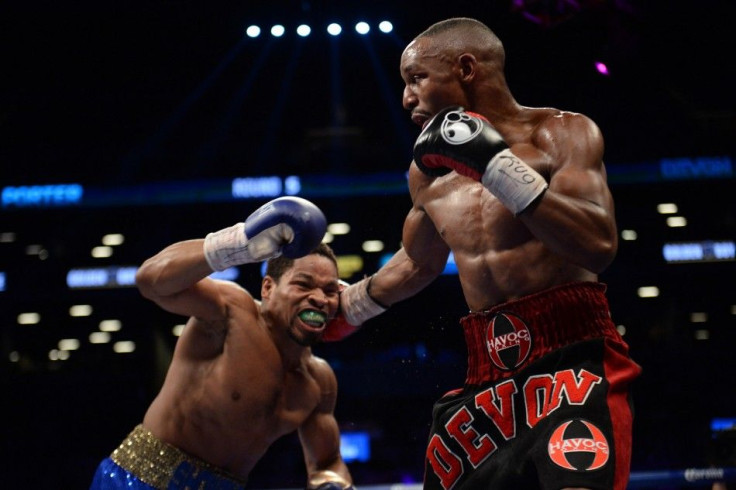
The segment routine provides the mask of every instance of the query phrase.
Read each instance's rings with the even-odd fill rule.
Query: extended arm
[[[382,267],[373,276],[370,292],[375,299],[385,304],[389,305],[413,296],[434,281],[442,272],[447,262],[450,249],[436,230],[435,226],[419,203],[417,195],[422,186],[427,185],[429,179],[412,166],[410,173],[410,192],[414,203],[404,222],[402,237],[402,248]]]
[[[340,432],[334,413],[337,395],[337,381],[331,368],[322,359],[316,359],[317,365],[315,376],[321,389],[321,401],[315,410],[300,427],[298,431],[303,450],[307,472],[307,489],[335,490],[352,488],[352,479],[349,471],[340,454]]]
[[[357,331],[364,322],[382,313],[391,305],[414,295],[423,289],[441,274],[446,264],[450,250],[419,203],[417,195],[422,187],[432,180],[412,166],[410,170],[410,192],[414,203],[404,222],[402,238],[402,248],[394,254],[392,258],[374,274],[344,289],[341,294],[340,311],[337,317],[329,323],[323,337],[324,341],[334,341],[341,340]]]

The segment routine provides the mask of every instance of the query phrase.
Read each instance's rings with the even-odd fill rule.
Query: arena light
[[[17,323],[21,325],[25,325],[38,324],[40,321],[40,314],[33,312],[29,312],[27,313],[22,313],[18,315],[17,319]]]
[[[662,251],[663,257],[667,263],[682,263],[711,262],[732,261],[736,260],[736,242],[732,241],[701,241],[699,242],[687,242],[667,243],[663,246]]]
[[[259,26],[255,25],[250,25],[246,30],[246,35],[251,38],[255,38],[259,36],[261,34],[261,30]]]
[[[111,337],[108,332],[92,332],[89,336],[89,342],[92,344],[105,344],[110,342]]]
[[[708,316],[706,312],[692,312],[690,315],[690,319],[691,323],[704,323],[708,321]]]
[[[637,293],[640,298],[651,298],[658,297],[660,292],[658,287],[654,286],[646,286],[638,288]]]
[[[710,338],[710,331],[706,329],[698,329],[694,331],[694,338],[697,340],[709,340]]]
[[[28,255],[36,255],[41,256],[45,250],[43,246],[39,244],[30,244],[32,245],[27,245],[25,248],[25,254]]]
[[[338,269],[340,278],[345,279],[350,277],[363,269],[364,265],[363,258],[359,255],[337,255],[337,261]]]
[[[65,206],[78,204],[81,202],[84,191],[82,185],[78,184],[57,184],[53,185],[36,185],[15,187],[11,186],[3,188],[1,197],[2,207],[50,206]]]
[[[342,27],[337,23],[332,23],[327,26],[327,31],[330,35],[335,36],[339,35],[342,31]]]
[[[363,251],[368,252],[381,252],[384,248],[384,243],[380,240],[368,240],[362,243],[362,247]]]
[[[674,180],[711,178],[733,178],[736,173],[731,158],[726,156],[709,157],[708,156],[692,158],[687,157],[673,158],[664,158],[659,161],[659,170],[663,180]]]
[[[659,214],[674,214],[678,212],[678,208],[676,204],[674,203],[661,203],[657,205],[657,210]]]
[[[610,73],[606,64],[602,62],[598,61],[597,60],[594,64],[597,71],[601,74],[606,76],[610,75]]]
[[[78,350],[80,346],[80,341],[75,338],[69,338],[65,339],[61,339],[58,343],[59,350],[66,351]]]
[[[715,432],[736,430],[736,417],[726,417],[724,418],[719,417],[711,419],[710,425],[711,431]]]
[[[638,235],[635,230],[628,229],[624,229],[621,233],[621,238],[626,241],[633,241],[637,239]]]
[[[345,235],[349,233],[351,229],[350,225],[346,223],[330,223],[327,228],[328,232],[333,235]]]
[[[102,237],[102,244],[106,246],[118,246],[124,243],[124,235],[117,233],[109,234]]]
[[[285,31],[285,29],[283,25],[278,24],[273,26],[272,25],[270,32],[272,36],[276,37],[280,37],[284,35]]]
[[[393,26],[391,22],[387,21],[383,21],[379,23],[379,30],[384,33],[388,33],[392,31],[393,30]]]
[[[176,324],[172,329],[172,334],[176,337],[180,337],[186,325],[184,324]]]
[[[371,456],[370,447],[370,433],[363,431],[358,432],[342,432],[340,438],[340,452],[342,457],[345,462],[351,462],[356,461],[365,462],[369,461]]]
[[[136,347],[134,341],[118,341],[113,344],[113,351],[118,354],[127,353],[131,353],[135,351]]]
[[[125,287],[130,287],[135,286],[135,274],[138,268],[134,266],[112,266],[105,268],[72,269],[67,273],[66,280],[67,286],[71,289],[98,288]]]
[[[0,291],[5,291],[6,285],[6,273],[4,272],[0,272]]]
[[[233,198],[238,199],[268,197],[278,197],[282,192],[284,185],[281,178],[277,176],[267,176],[265,177],[242,177],[233,179],[231,185],[231,194]]]
[[[356,32],[362,35],[368,34],[370,30],[370,25],[365,22],[358,22],[355,27]]]
[[[666,222],[667,226],[672,228],[683,227],[687,226],[687,221],[685,217],[679,216],[672,216],[667,218]]]
[[[94,258],[106,258],[111,257],[113,253],[113,249],[108,246],[95,246],[91,251],[91,256]]]
[[[302,24],[298,26],[296,30],[297,34],[301,37],[307,37],[311,32],[311,27],[305,24]]]
[[[83,304],[78,305],[74,305],[70,307],[69,311],[69,315],[73,317],[86,317],[92,315],[93,309],[91,305]]]
[[[100,322],[98,327],[100,331],[105,332],[113,332],[120,331],[122,327],[121,321],[116,319],[109,319],[107,320],[103,320]]]
[[[69,359],[70,355],[69,356],[69,351],[55,349],[51,349],[53,350],[50,350],[48,356],[49,360],[54,361],[61,361]]]
[[[230,267],[226,269],[221,271],[216,271],[212,273],[209,277],[220,280],[231,281],[235,281],[239,276],[239,269],[236,267]]]

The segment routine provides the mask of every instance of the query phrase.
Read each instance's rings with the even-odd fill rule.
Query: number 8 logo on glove
[[[464,144],[476,137],[480,133],[483,128],[482,122],[465,112],[455,111],[449,111],[445,116],[441,126],[441,133],[443,140],[449,144],[454,145]]]

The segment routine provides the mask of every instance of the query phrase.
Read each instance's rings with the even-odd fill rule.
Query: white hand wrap
[[[222,271],[232,266],[249,262],[249,254],[246,247],[247,239],[244,232],[244,223],[239,223],[235,225],[215,232],[210,233],[205,237],[204,244],[204,254],[207,261],[211,268],[215,271]]]
[[[494,156],[487,166],[482,178],[482,184],[502,202],[514,215],[518,215],[522,212],[539,196],[548,188],[548,184],[540,174],[512,153],[509,149],[505,149]]]
[[[366,277],[360,281],[345,288],[340,295],[340,309],[348,323],[354,326],[359,326],[369,319],[374,317],[386,311],[386,308],[375,302],[368,293],[368,287],[370,283],[371,277]]]
[[[278,224],[261,232],[248,240],[244,230],[244,223],[239,223],[233,226],[208,234],[204,241],[204,255],[211,268],[216,271],[221,271],[233,266],[260,261],[279,256],[281,252],[281,246],[293,240],[293,230],[287,225],[283,223]]]

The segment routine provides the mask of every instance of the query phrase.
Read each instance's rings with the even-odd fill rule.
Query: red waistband
[[[471,314],[461,319],[468,350],[468,368],[465,385],[476,385],[508,377],[535,360],[559,348],[579,341],[602,337],[608,337],[622,341],[611,319],[608,302],[605,295],[606,285],[601,283],[581,282],[558,286],[515,300],[500,304],[488,310]]]

